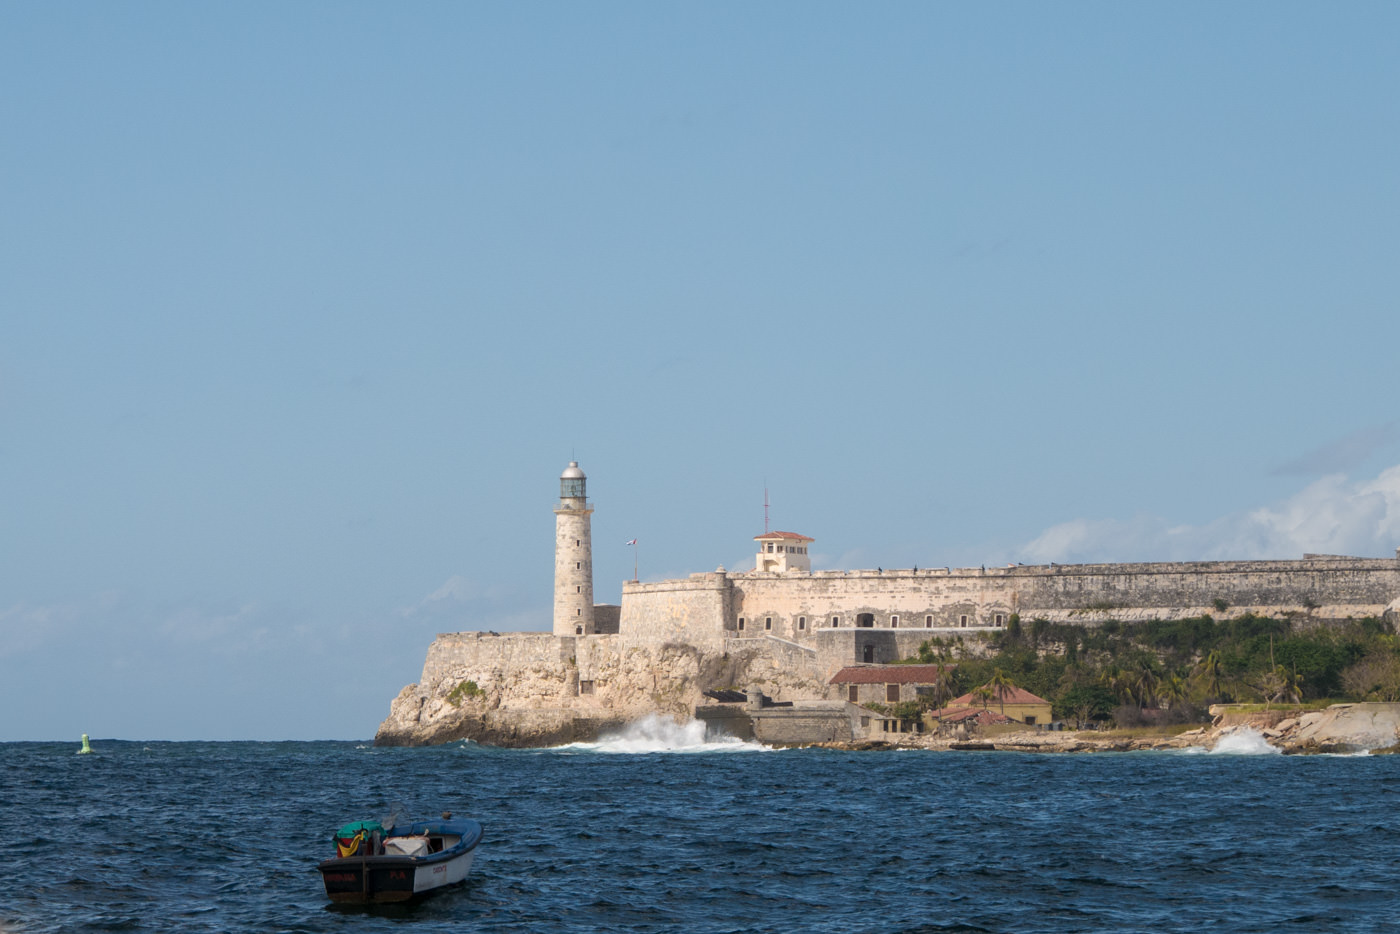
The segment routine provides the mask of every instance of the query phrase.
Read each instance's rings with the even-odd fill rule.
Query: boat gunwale
[[[390,867],[415,867],[431,865],[456,859],[473,852],[480,843],[484,834],[481,824],[476,820],[464,820],[414,822],[404,832],[387,834],[384,839],[435,833],[449,833],[460,836],[458,843],[440,851],[423,856],[400,854],[359,854],[343,857],[338,856],[327,858],[316,865],[320,871],[335,870],[352,866],[370,869]]]

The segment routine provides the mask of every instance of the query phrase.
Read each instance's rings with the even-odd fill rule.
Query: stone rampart
[[[619,633],[626,646],[652,646],[668,643],[679,643],[708,648],[721,648],[724,641],[725,620],[730,616],[731,587],[724,572],[691,575],[688,579],[657,582],[624,582]]]
[[[541,667],[558,668],[571,651],[573,640],[561,640],[546,632],[521,632],[501,634],[477,632],[439,633],[428,650],[419,683],[425,687],[435,687],[449,680],[455,685],[461,678],[464,671],[474,672]]]
[[[1297,614],[1322,620],[1383,614],[1400,595],[1400,562],[1396,559],[1316,558],[1293,561],[1263,561],[1024,566],[994,568],[851,571],[823,571],[808,575],[747,572],[729,575],[732,591],[726,629],[733,636],[771,635],[805,643],[817,632],[842,628],[942,630],[992,628],[1004,625],[1013,612],[1027,618],[1071,619],[1091,624],[1104,619],[1158,619],[1220,612],[1222,603],[1232,613]]]

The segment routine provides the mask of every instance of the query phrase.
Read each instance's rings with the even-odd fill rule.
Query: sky
[[[380,3],[57,3],[0,7],[0,739],[369,739],[439,631],[549,629],[557,476],[575,458],[590,477],[596,600],[615,603],[636,562],[643,580],[751,565],[768,495],[770,527],[809,534],[816,569],[1301,556],[1305,551],[1392,557],[1400,543],[1400,262],[1400,6],[1384,3]]]

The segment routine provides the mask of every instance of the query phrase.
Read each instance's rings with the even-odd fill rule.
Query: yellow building
[[[1050,702],[1020,687],[992,688],[989,684],[987,688],[993,692],[984,709],[1003,714],[1008,718],[1030,725],[1046,724],[1052,722],[1052,708]],[[952,700],[939,714],[946,718],[954,716],[959,712],[974,709],[983,710],[983,700],[974,691]]]

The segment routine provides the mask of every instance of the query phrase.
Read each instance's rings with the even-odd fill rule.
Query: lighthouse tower
[[[595,632],[592,573],[590,518],[592,511],[586,496],[586,477],[575,460],[564,470],[560,479],[560,500],[554,511],[556,516],[556,541],[553,631],[556,636],[590,635]]]

